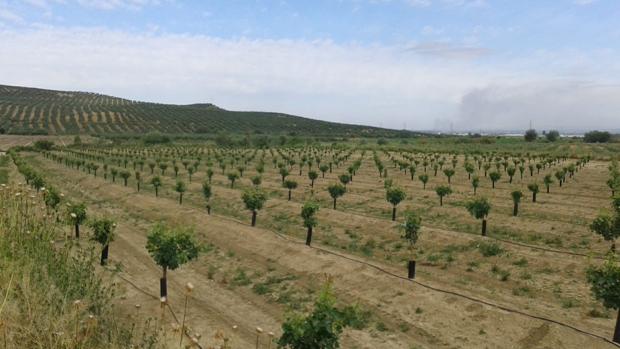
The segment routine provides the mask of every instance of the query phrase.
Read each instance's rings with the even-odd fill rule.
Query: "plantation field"
[[[210,104],[175,105],[141,102],[87,92],[59,91],[0,85],[0,128],[6,133],[22,135],[49,135],[84,134],[96,135],[125,134],[139,134],[155,131],[166,133],[189,134],[216,134],[222,132],[269,134],[287,134],[335,136],[393,136],[401,133],[397,131],[365,126],[343,124],[316,120],[281,113],[229,111]]]
[[[222,331],[231,337],[233,348],[254,347],[257,326],[279,337],[287,313],[308,309],[328,275],[332,280],[339,304],[357,306],[356,322],[343,333],[342,348],[610,348],[616,314],[592,298],[585,274],[588,265],[600,264],[610,245],[588,228],[600,210],[610,207],[609,161],[588,160],[591,148],[575,145],[579,157],[550,156],[543,152],[507,153],[422,152],[411,145],[389,150],[323,146],[301,148],[227,149],[199,143],[160,147],[128,146],[60,148],[45,153],[23,152],[18,156],[69,200],[86,204],[88,215],[107,215],[117,221],[117,239],[110,244],[110,264],[119,271],[123,297],[116,300],[123,307],[144,303],[142,312],[158,317],[159,268],[145,251],[146,236],[157,221],[193,227],[198,238],[208,249],[197,260],[169,273],[169,303],[178,312],[183,306],[183,285],[189,281],[195,285],[187,315],[189,332],[200,335],[202,347],[214,345],[216,332]],[[410,250],[399,228],[409,210],[421,216],[421,234],[414,250]],[[480,236],[481,222],[469,215],[465,204],[476,197],[486,197],[491,204],[486,237]],[[250,226],[251,213],[245,208],[241,193],[256,186],[267,194],[265,206],[257,212],[257,227]],[[303,203],[311,199],[319,204],[311,247],[305,245],[306,231],[300,213]],[[345,173],[353,174],[344,194],[334,202],[327,189]],[[407,196],[396,207],[396,221],[392,221],[393,205],[386,201],[386,187],[401,188]],[[208,215],[201,185],[210,181],[213,194]],[[414,280],[407,278],[407,260],[417,260],[417,273]],[[523,193],[516,217],[511,193],[517,189]],[[452,192],[440,201],[435,188],[449,185]],[[283,175],[298,185],[290,191],[283,187]],[[186,187],[181,202],[175,185],[182,180]],[[536,202],[532,202],[531,182],[540,186]],[[470,181],[472,175],[481,179],[475,195]],[[150,181],[156,176],[163,182],[156,192]],[[543,178],[549,173],[553,180],[547,193]],[[491,172],[502,176],[492,187]],[[312,184],[308,171],[316,171],[317,177]],[[250,181],[262,172],[259,186]],[[269,335],[259,337],[266,349]],[[449,182],[444,170],[454,169]],[[418,177],[427,174],[426,188]],[[171,325],[164,336],[174,336]],[[512,182],[508,174],[514,166]]]

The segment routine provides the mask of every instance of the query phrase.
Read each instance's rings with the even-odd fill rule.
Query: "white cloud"
[[[330,120],[400,128],[406,121],[409,128],[428,129],[445,119],[463,127],[496,127],[519,126],[523,120],[536,115],[536,120],[574,120],[563,125],[590,127],[590,120],[596,120],[602,129],[617,124],[601,109],[620,110],[620,105],[615,104],[620,91],[595,84],[575,83],[571,80],[555,79],[555,72],[573,66],[571,59],[557,60],[548,55],[541,56],[557,65],[547,69],[537,60],[507,61],[504,66],[477,63],[481,48],[431,44],[417,44],[409,51],[400,47],[335,43],[330,41],[227,39],[196,35],[140,34],[102,29],[41,29],[25,31],[0,31],[0,83],[58,89],[94,91],[134,99],[171,103],[211,102],[228,109],[278,111]],[[616,56],[609,52],[606,59],[595,59],[596,66],[608,66],[608,76],[618,76],[620,66],[604,65]],[[469,59],[436,59],[443,56],[467,56]],[[588,60],[584,57],[578,57],[579,68]],[[583,119],[595,114],[601,117]]]
[[[14,23],[21,23],[23,22],[23,18],[15,12],[5,7],[2,7],[2,5],[0,2],[0,21],[4,21]]]

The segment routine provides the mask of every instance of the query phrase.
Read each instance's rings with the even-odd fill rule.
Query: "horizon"
[[[226,109],[276,112],[335,122],[406,130],[469,131],[526,130],[531,119],[536,130],[618,130],[616,110],[620,109],[620,67],[618,51],[620,28],[614,21],[620,14],[620,4],[603,0],[568,0],[545,4],[527,1],[518,3],[486,0],[321,1],[311,6],[303,2],[259,1],[253,3],[153,1],[84,0],[68,1],[45,0],[0,1],[0,73],[4,84],[56,90],[87,91],[136,100],[170,104],[211,103]]]

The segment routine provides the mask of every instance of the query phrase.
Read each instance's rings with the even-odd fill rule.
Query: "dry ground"
[[[121,263],[122,275],[151,294],[157,294],[159,271],[144,249],[147,231],[157,221],[192,225],[202,241],[212,245],[211,251],[197,261],[171,273],[171,299],[173,308],[179,312],[183,284],[189,280],[197,286],[190,304],[190,326],[208,342],[216,330],[240,326],[234,337],[237,348],[251,347],[255,339],[253,329],[257,326],[277,333],[288,308],[301,308],[309,303],[327,274],[333,278],[339,299],[344,303],[356,303],[373,314],[370,324],[362,330],[347,330],[343,342],[345,348],[611,348],[611,344],[566,327],[485,305],[473,300],[432,290],[382,272],[358,261],[367,261],[397,275],[403,275],[408,253],[400,240],[397,225],[389,220],[390,207],[384,198],[384,191],[371,159],[367,156],[344,197],[339,200],[337,210],[333,210],[325,189],[344,169],[338,169],[315,183],[314,194],[322,202],[315,244],[354,259],[347,259],[306,247],[301,243],[304,233],[299,216],[300,203],[311,195],[305,169],[301,178],[295,170],[290,176],[301,183],[289,203],[276,170],[267,165],[262,186],[270,191],[272,197],[258,216],[259,228],[248,227],[249,213],[243,209],[239,189],[249,187],[250,169],[233,189],[229,189],[227,178],[216,169],[214,215],[206,216],[199,188],[204,176],[204,170],[194,176],[182,207],[172,189],[174,173],[169,169],[160,198],[155,198],[151,188],[144,183],[142,193],[136,193],[133,182],[126,188],[118,177],[116,184],[63,166],[31,153],[27,159],[68,196],[87,202],[90,214],[112,214],[119,222],[118,238],[111,246],[111,261]],[[410,207],[422,212],[424,229],[418,252],[419,272],[417,280],[425,284],[535,315],[553,319],[604,337],[609,337],[613,329],[615,313],[607,313],[609,318],[592,316],[593,310],[606,314],[591,297],[583,274],[588,264],[597,260],[582,256],[545,250],[601,255],[609,246],[588,231],[587,225],[600,209],[608,205],[609,193],[605,186],[607,163],[591,162],[561,189],[554,183],[551,194],[540,193],[538,203],[531,204],[525,186],[535,178],[515,179],[511,186],[504,177],[494,191],[483,177],[479,194],[489,197],[494,205],[489,221],[491,239],[478,237],[478,223],[467,215],[462,202],[472,195],[466,174],[460,167],[452,181],[455,192],[441,208],[432,188],[446,180],[441,173],[432,178],[425,191],[419,181],[390,167],[390,176],[408,191],[409,198],[399,206],[399,213]],[[157,314],[157,302],[126,285],[128,294],[121,304],[143,303],[145,311]],[[520,217],[511,217],[512,205],[509,192],[520,187],[526,195],[523,199]],[[505,251],[497,256],[483,257],[479,245],[497,243]],[[509,239],[520,244],[498,242],[494,238]],[[536,179],[542,188],[541,174]]]

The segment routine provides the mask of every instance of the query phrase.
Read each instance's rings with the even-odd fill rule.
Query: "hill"
[[[401,135],[402,131],[391,130],[373,127],[328,122],[280,113],[243,111],[228,111],[209,103],[182,105],[161,104],[136,101],[94,93],[48,90],[42,89],[0,85],[0,126],[7,134],[90,134],[97,135],[145,133],[151,131],[157,131],[165,133],[212,133],[225,132],[240,133],[247,132],[268,134],[293,133],[301,135],[332,136],[355,136],[388,137]]]

